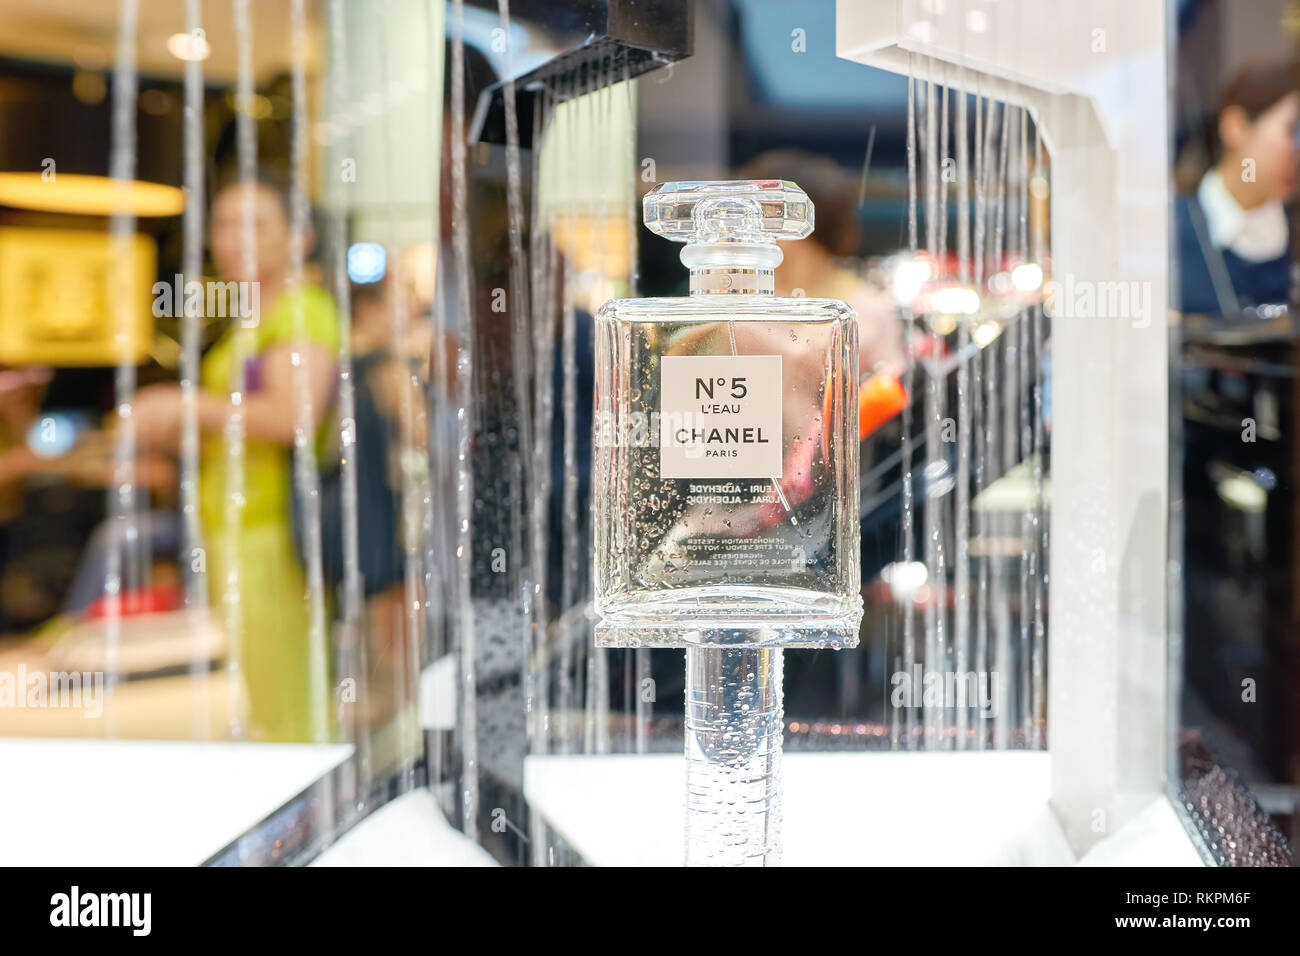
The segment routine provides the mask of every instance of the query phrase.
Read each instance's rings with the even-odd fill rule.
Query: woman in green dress
[[[291,526],[291,482],[294,440],[305,393],[313,433],[321,422],[333,396],[340,331],[335,304],[326,292],[311,284],[293,285],[291,250],[294,232],[284,191],[260,181],[249,188],[237,183],[219,190],[212,203],[210,233],[213,261],[223,280],[239,282],[239,289],[261,306],[258,317],[228,317],[226,329],[202,358],[198,404],[200,443],[198,494],[209,595],[214,610],[238,602],[234,619],[218,611],[216,621],[238,620],[237,634],[226,634],[228,647],[238,655],[246,699],[247,737],[260,740],[317,741],[328,739],[327,626],[312,641],[309,597]],[[179,385],[165,384],[139,390],[131,411],[140,444],[175,449],[179,444],[183,412]],[[241,366],[245,385],[237,400],[244,427],[242,513],[230,512],[226,484],[229,449],[225,434],[232,410],[232,389]],[[247,263],[243,238],[245,209],[252,202],[256,252]],[[310,254],[314,237],[309,230],[301,238],[304,257]]]

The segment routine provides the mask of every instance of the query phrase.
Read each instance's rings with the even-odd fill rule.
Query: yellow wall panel
[[[78,366],[115,365],[123,356],[138,363],[146,356],[153,329],[151,298],[156,272],[156,247],[153,238],[137,234],[128,238],[124,257],[108,232],[4,227],[0,229],[0,363],[18,365]]]

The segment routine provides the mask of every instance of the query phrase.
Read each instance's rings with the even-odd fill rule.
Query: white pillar
[[[837,0],[837,52],[843,57],[904,73],[912,53],[964,66],[972,89],[979,73],[982,92],[1031,107],[1051,154],[1051,273],[1059,285],[1052,330],[1052,430],[1047,743],[1052,759],[1052,805],[1077,854],[1114,831],[1164,791],[1172,689],[1167,670],[1168,305],[1170,205],[1167,114],[1169,84],[1165,4],[1120,0],[1000,0]]]

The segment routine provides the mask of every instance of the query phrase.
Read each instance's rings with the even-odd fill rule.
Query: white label
[[[666,356],[661,359],[660,474],[661,478],[770,478],[782,475],[782,382],[781,355],[739,356]]]

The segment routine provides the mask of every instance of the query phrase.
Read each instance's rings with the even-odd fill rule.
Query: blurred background
[[[288,792],[311,795],[272,838],[255,834],[205,856],[216,862],[307,859],[388,798],[428,786],[446,816],[502,862],[539,861],[522,824],[493,827],[490,808],[527,821],[521,767],[528,752],[613,753],[680,749],[683,675],[679,651],[595,651],[588,608],[592,314],[609,297],[685,295],[679,247],[640,228],[640,197],[659,181],[783,177],[805,188],[817,208],[814,236],[787,246],[776,293],[843,298],[859,310],[863,348],[862,571],[867,614],[858,650],[786,652],[787,746],[806,749],[1043,749],[1051,462],[1050,157],[1027,113],[974,94],[967,118],[990,185],[988,247],[975,277],[958,273],[958,184],[944,175],[958,108],[946,91],[836,57],[834,0],[702,0],[651,11],[647,57],[613,49],[535,90],[521,79],[545,74],[581,37],[592,5],[514,1],[507,29],[494,2],[306,0],[62,0],[36,5],[0,0],[0,588],[0,736],[301,743],[344,748]],[[1228,785],[1285,849],[1300,837],[1300,711],[1295,500],[1294,199],[1300,164],[1300,2],[1177,0],[1171,179],[1176,326],[1170,379],[1172,559],[1182,561],[1171,625],[1182,632],[1178,777],[1187,794]],[[936,551],[965,555],[982,597],[962,635],[1012,675],[999,716],[928,715],[893,692],[952,605],[957,562],[936,563]],[[941,426],[965,406],[997,441],[945,446]],[[80,706],[37,703],[74,678],[84,683]],[[918,118],[940,124],[942,142],[909,146]],[[917,238],[908,207],[938,182]],[[466,800],[466,752],[475,754],[475,803]],[[269,793],[258,820],[286,804]]]

